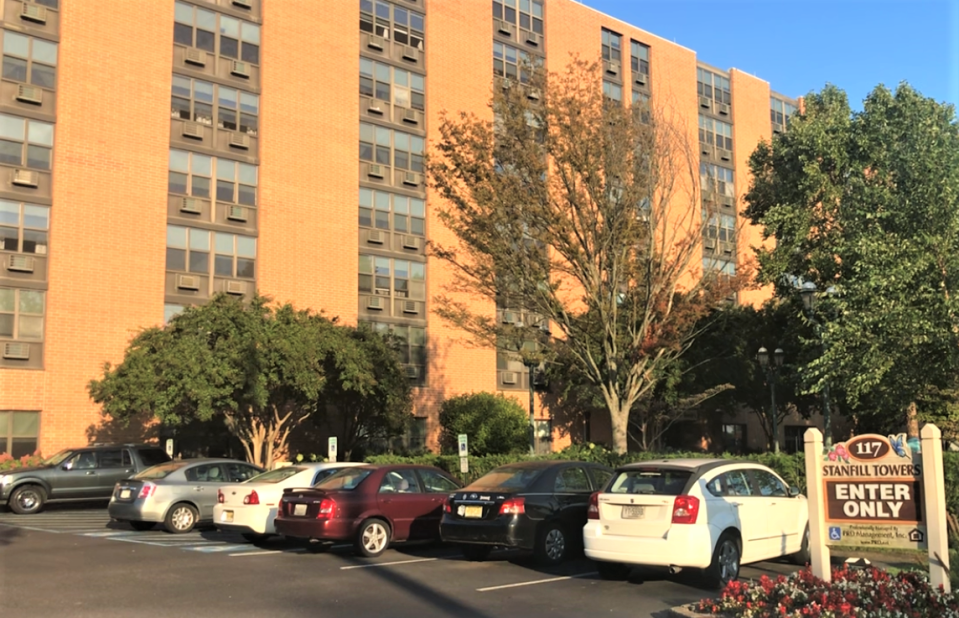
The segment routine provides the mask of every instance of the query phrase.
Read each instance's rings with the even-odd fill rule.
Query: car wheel
[[[196,526],[198,516],[198,512],[192,505],[185,503],[177,503],[170,508],[165,518],[164,524],[167,531],[177,534],[188,533]]]
[[[740,568],[741,552],[739,541],[732,534],[724,533],[719,539],[715,548],[710,566],[705,570],[704,575],[705,582],[710,588],[717,589],[723,588],[730,582],[738,578]]]
[[[534,551],[536,559],[541,563],[547,565],[554,565],[563,562],[569,553],[569,540],[562,526],[554,522],[547,522],[540,529]]]
[[[491,552],[492,547],[487,545],[467,544],[461,544],[460,549],[466,561],[479,562],[486,560]]]
[[[389,545],[391,535],[389,525],[384,521],[380,519],[369,519],[362,523],[358,530],[355,542],[355,548],[358,554],[368,557],[376,557],[382,554],[386,550]]]
[[[13,512],[19,514],[35,514],[42,510],[46,499],[46,494],[43,488],[37,485],[24,485],[15,490],[10,498],[9,505]]]
[[[631,569],[628,565],[620,563],[610,562],[596,562],[597,571],[601,579],[612,581],[621,581],[627,579],[630,573]]]
[[[790,556],[790,560],[795,564],[799,566],[805,566],[811,562],[810,545],[810,530],[807,523],[803,536],[803,538],[800,550]]]
[[[146,531],[151,530],[155,527],[155,522],[139,521],[128,521],[129,525],[136,531]]]
[[[259,543],[264,541],[272,535],[265,534],[253,533],[241,533],[241,537],[248,542],[253,543]]]

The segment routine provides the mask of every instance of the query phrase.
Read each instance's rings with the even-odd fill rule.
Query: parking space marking
[[[589,577],[598,574],[598,572],[590,572],[581,574],[529,581],[482,588],[478,588],[477,591],[481,592],[485,592],[518,587],[534,585],[554,582],[567,580],[575,578]]]
[[[226,554],[230,557],[259,556],[271,554],[294,553],[304,553],[308,550],[304,548],[299,548],[295,549],[280,549],[272,550],[250,551]]]
[[[383,563],[360,565],[353,565],[340,567],[340,570],[348,570],[378,567],[392,566],[397,565],[417,563],[435,561],[439,558],[423,558],[419,559],[407,560]]]

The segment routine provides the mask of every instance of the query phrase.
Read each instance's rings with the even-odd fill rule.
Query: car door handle
[[[742,506],[742,503],[736,502],[731,502],[730,504],[735,507],[738,507]]]
[[[197,486],[193,488],[195,489],[193,490],[198,491],[202,491],[203,489],[203,487],[201,486]]]
[[[383,502],[386,503],[391,503],[392,501],[392,499],[384,499]]]
[[[96,472],[94,471],[88,471],[84,474],[88,475],[92,475],[91,476],[96,474]]]

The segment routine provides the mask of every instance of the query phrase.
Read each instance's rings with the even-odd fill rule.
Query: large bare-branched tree
[[[429,160],[430,184],[441,194],[437,214],[457,240],[447,246],[431,243],[431,254],[452,265],[454,280],[434,302],[436,312],[481,343],[510,351],[529,363],[561,358],[600,392],[611,419],[614,447],[619,453],[627,449],[627,427],[635,404],[650,394],[665,367],[683,353],[697,334],[697,320],[737,289],[745,277],[703,276],[702,242],[704,214],[699,192],[699,160],[687,126],[675,120],[662,105],[634,109],[605,99],[598,64],[573,59],[561,74],[527,67],[516,82],[495,81],[492,122],[467,113],[445,117]],[[493,312],[493,305],[518,311],[524,326],[503,323]],[[530,321],[542,328],[529,329]]]

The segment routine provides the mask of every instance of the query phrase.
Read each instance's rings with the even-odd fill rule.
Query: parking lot
[[[663,616],[664,609],[708,596],[693,575],[635,571],[629,582],[600,581],[591,562],[582,558],[545,570],[525,556],[512,552],[495,552],[487,562],[473,563],[461,559],[456,549],[440,545],[397,546],[375,559],[356,558],[348,546],[334,546],[329,552],[315,553],[281,540],[252,546],[235,536],[206,530],[175,536],[158,529],[140,533],[110,521],[104,509],[58,509],[27,517],[0,512],[0,594],[6,611],[41,616],[350,616],[452,616],[472,618],[512,615],[588,616]],[[745,578],[790,571],[789,565],[765,563],[742,571]]]

